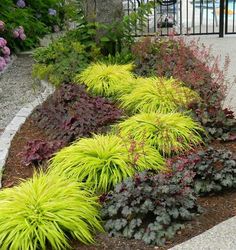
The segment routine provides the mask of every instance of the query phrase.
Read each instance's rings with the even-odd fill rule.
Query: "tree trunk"
[[[88,21],[94,21],[105,24],[110,24],[121,20],[123,16],[123,7],[122,0],[84,0],[84,5],[85,15]]]
[[[118,21],[122,21],[121,20],[123,16],[123,9],[122,0],[96,0],[96,20],[101,23],[107,24],[111,24]]]
[[[93,22],[95,21],[96,13],[96,0],[83,0],[83,7],[86,19],[89,22]]]

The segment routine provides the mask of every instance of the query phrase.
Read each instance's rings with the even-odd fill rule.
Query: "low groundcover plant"
[[[106,221],[105,228],[109,233],[111,235],[115,235],[142,240],[148,244],[159,245],[163,245],[166,240],[173,238],[176,232],[183,227],[182,223],[187,220],[191,220],[195,213],[199,211],[196,201],[196,197],[192,188],[190,188],[193,180],[194,175],[192,171],[186,169],[179,171],[177,169],[172,173],[163,173],[153,176],[146,172],[140,173],[135,175],[134,178],[130,178],[119,184],[115,188],[115,190],[105,197],[105,201],[102,210],[102,216]]]
[[[50,248],[59,250],[69,248],[68,235],[86,244],[94,242],[92,234],[95,230],[103,231],[100,223],[99,208],[96,197],[92,196],[90,192],[86,190],[82,184],[54,175],[46,175],[41,173],[13,188],[7,189],[0,191],[0,248],[12,250],[30,250],[41,249],[45,250]]]
[[[98,191],[108,191],[118,183],[129,177],[133,176],[136,171],[143,171],[147,169],[156,170],[164,169],[164,161],[158,152],[158,151],[151,147],[146,145],[141,145],[133,141],[129,144],[119,137],[115,135],[96,135],[92,138],[84,138],[65,148],[58,152],[52,159],[49,167],[50,171],[75,179],[78,181],[84,181],[89,187]]]

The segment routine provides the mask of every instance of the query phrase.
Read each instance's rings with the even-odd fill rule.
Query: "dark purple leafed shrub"
[[[189,87],[198,92],[203,101],[197,105],[190,106],[196,114],[196,117],[206,129],[209,134],[209,138],[227,140],[232,140],[236,134],[236,120],[229,113],[230,111],[222,110],[221,103],[225,99],[226,83],[223,71],[219,69],[218,59],[211,56],[210,54],[210,50],[194,40],[187,44],[184,39],[175,37],[161,38],[157,37],[154,41],[149,38],[146,38],[137,43],[133,47],[133,53],[135,57],[136,68],[135,70],[136,74],[144,76],[150,76],[155,75],[169,77],[173,77],[182,81]],[[226,59],[225,68],[227,69],[229,61]]]
[[[226,108],[224,109],[217,107],[203,105],[206,107],[199,107],[195,110],[195,114],[196,118],[203,126],[207,132],[207,133],[209,137],[208,139],[214,138],[220,140],[227,141],[231,141],[236,140],[236,120],[233,111],[230,110]]]
[[[45,130],[51,139],[57,139],[62,140],[68,143],[76,139],[77,138],[90,136],[93,133],[102,132],[107,130],[107,126],[117,121],[121,116],[122,112],[109,101],[101,97],[94,97],[88,94],[83,85],[65,84],[56,90],[56,91],[45,103],[35,110],[33,117],[39,127]]]
[[[23,158],[23,163],[26,165],[34,164],[36,166],[40,165],[43,161],[47,160],[56,152],[63,147],[63,142],[61,141],[52,141],[48,142],[43,140],[35,140],[27,142],[27,145],[21,155]]]
[[[102,211],[103,217],[106,221],[105,228],[111,235],[120,235],[129,238],[133,238],[145,241],[148,244],[163,245],[166,240],[173,238],[176,232],[183,227],[183,221],[190,220],[198,210],[193,189],[191,188],[193,180],[194,174],[191,170],[175,168],[175,172],[160,174],[153,176],[145,172],[136,175],[133,179],[131,178],[116,186],[115,190],[105,198]],[[104,196],[100,198],[104,201]]]
[[[228,189],[232,188],[236,188],[236,159],[230,151],[226,150],[218,150],[211,148],[206,149],[208,150],[202,151],[189,153],[188,155],[180,156],[170,160],[169,164],[173,169],[186,170],[194,171],[195,175],[193,181],[193,187],[198,195],[202,196],[207,195],[211,193],[216,193]]]

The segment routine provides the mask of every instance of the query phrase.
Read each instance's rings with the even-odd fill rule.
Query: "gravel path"
[[[0,133],[14,117],[17,112],[26,104],[34,100],[43,90],[41,86],[37,83],[35,83],[31,76],[32,67],[33,63],[33,59],[29,56],[22,57],[18,57],[13,63],[0,78]]]

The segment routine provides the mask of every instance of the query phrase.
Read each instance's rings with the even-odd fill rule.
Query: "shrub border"
[[[2,188],[2,184],[1,182],[5,164],[8,156],[11,145],[11,143],[14,137],[26,120],[31,114],[35,108],[36,107],[44,102],[50,94],[52,94],[55,90],[55,88],[50,84],[46,81],[42,80],[40,82],[41,86],[45,88],[44,92],[39,95],[35,100],[23,106],[4,130],[2,134],[0,136],[0,189]]]

